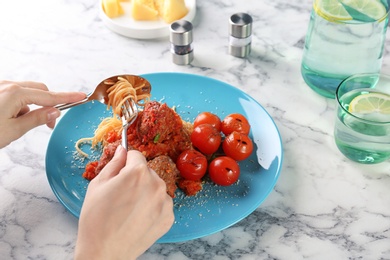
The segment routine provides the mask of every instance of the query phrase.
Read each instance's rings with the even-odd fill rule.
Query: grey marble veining
[[[217,259],[390,259],[390,162],[370,166],[356,164],[343,157],[334,144],[333,131],[335,102],[321,97],[307,87],[300,74],[300,65],[304,40],[312,4],[312,0],[237,0],[215,1],[197,0],[197,16],[194,22],[194,62],[187,66],[177,66],[171,62],[169,39],[147,40],[134,40],[115,34],[104,25],[98,14],[98,0],[14,0],[0,2],[0,79],[42,81],[55,91],[79,90],[88,92],[92,87],[91,83],[98,82],[105,77],[130,71],[137,74],[165,71],[186,72],[215,78],[235,86],[254,97],[272,116],[281,133],[284,147],[284,160],[281,175],[274,189],[264,203],[245,219],[225,230],[209,236],[186,242],[154,245],[139,259]],[[45,152],[52,131],[44,127],[39,127],[0,151],[0,259],[72,259],[77,232],[77,220],[58,201],[51,190],[45,175]],[[253,18],[252,53],[246,60],[227,55],[228,33],[228,18],[235,12],[248,12]],[[386,41],[383,72],[390,74],[389,40]]]

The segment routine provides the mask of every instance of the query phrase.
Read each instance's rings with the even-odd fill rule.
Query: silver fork
[[[128,148],[127,128],[135,121],[138,115],[138,108],[134,100],[130,99],[125,101],[122,107],[122,124],[123,128],[122,133],[122,146],[127,150]]]

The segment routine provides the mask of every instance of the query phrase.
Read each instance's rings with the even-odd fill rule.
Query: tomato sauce
[[[106,142],[111,143],[112,143],[122,138],[114,131],[112,131],[108,133],[106,138]]]
[[[179,115],[166,105],[155,101],[150,101],[145,107],[143,111],[140,111],[136,120],[127,130],[128,142],[129,149],[135,149],[143,153],[147,160],[149,161],[159,156],[166,155],[170,157],[174,163],[178,156],[184,151],[192,148],[192,144],[190,139],[190,135],[192,131],[192,124],[183,123]],[[104,167],[112,158],[115,152],[116,148],[120,143],[120,137],[115,133],[109,133],[106,138],[107,143],[103,149],[102,155],[98,161],[87,163],[83,177],[90,180],[97,176]],[[188,195],[195,195],[198,191],[202,189],[201,183],[189,182],[181,181],[181,189]],[[172,193],[172,187],[169,192]],[[178,181],[176,177],[175,182]]]
[[[187,196],[193,196],[197,194],[201,189],[202,191],[202,182],[201,180],[197,181],[194,181],[185,179],[181,179],[178,181],[178,185],[180,189],[184,191]]]
[[[144,111],[141,111],[135,122],[128,128],[128,144],[143,153],[148,160],[152,159],[160,155],[168,155],[174,162],[181,152],[191,148],[192,146],[189,135],[183,127],[183,123],[179,115],[165,104],[161,104],[157,102],[150,102],[148,106],[146,106]]]
[[[98,164],[98,162],[97,161],[93,161],[88,163],[85,168],[85,171],[82,176],[83,177],[88,180],[91,180],[96,177],[96,168]]]

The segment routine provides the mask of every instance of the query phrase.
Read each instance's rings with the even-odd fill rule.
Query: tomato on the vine
[[[221,131],[221,122],[220,118],[216,115],[210,112],[200,112],[202,113],[198,114],[194,121],[193,125],[195,127],[202,124],[209,124],[216,128],[218,130],[216,131]]]
[[[240,169],[238,163],[233,159],[227,156],[223,156],[215,158],[212,162],[211,160],[211,162],[208,169],[209,175],[212,181],[217,184],[223,186],[228,186],[233,184],[238,180],[240,173]]]
[[[181,153],[178,158],[176,162],[176,165],[179,171],[180,171],[180,175],[185,179],[195,181],[200,180],[205,174],[207,170],[207,160],[205,156],[201,153],[195,150],[186,150]]]
[[[251,154],[253,150],[253,143],[251,139],[247,135],[234,131],[228,135],[224,140],[222,144],[222,148],[225,154],[230,157],[238,161],[243,160],[249,157]]]
[[[241,114],[237,113],[232,113],[234,114],[230,114],[223,119],[221,123],[221,131],[226,135],[228,135],[234,131],[236,131],[246,135],[248,135],[250,130],[250,125],[246,117]]]
[[[190,138],[192,143],[198,150],[204,154],[209,155],[210,155],[217,151],[221,143],[221,135],[219,131],[211,125],[209,124],[202,124],[200,125],[199,125],[194,128]]]

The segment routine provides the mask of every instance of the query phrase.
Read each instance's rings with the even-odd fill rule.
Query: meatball
[[[170,157],[165,155],[161,155],[147,162],[148,166],[156,172],[159,177],[165,181],[167,188],[167,192],[173,199],[175,196],[175,192],[177,188],[176,182],[177,182],[179,176],[179,172],[175,164]]]
[[[182,126],[181,118],[170,108],[164,103],[164,104],[155,101],[151,101],[145,105],[143,112],[137,122],[138,130],[138,135],[140,139],[143,143],[148,142],[161,143],[169,139],[178,132],[179,132]]]

